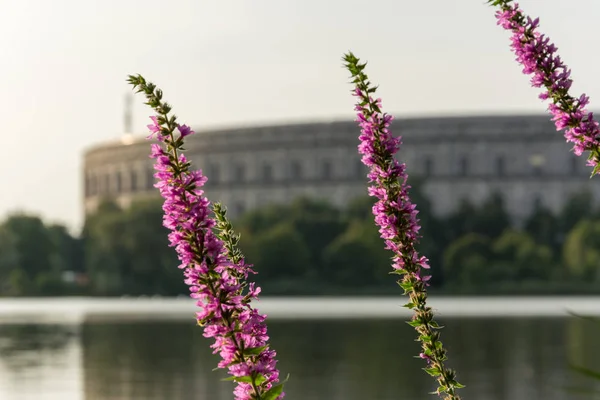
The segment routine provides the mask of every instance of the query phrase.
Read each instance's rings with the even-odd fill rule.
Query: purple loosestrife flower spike
[[[567,141],[574,144],[573,150],[576,155],[581,156],[585,151],[589,151],[587,165],[593,167],[592,176],[600,172],[600,131],[598,122],[594,118],[593,113],[587,111],[586,107],[590,99],[584,94],[577,98],[570,96],[569,91],[572,84],[571,71],[556,53],[557,48],[548,37],[538,31],[539,19],[532,19],[524,14],[517,3],[513,3],[509,0],[490,0],[487,2],[500,8],[496,13],[497,23],[507,30],[512,31],[511,47],[516,57],[516,61],[523,65],[523,74],[532,75],[531,85],[537,88],[544,87],[544,91],[539,95],[539,99],[552,101],[548,108],[557,130],[565,129],[565,137]]]
[[[156,185],[164,199],[164,226],[172,231],[169,235],[170,245],[176,249],[185,277],[185,281],[190,287],[191,297],[196,299],[201,311],[197,313],[197,323],[204,327],[204,336],[216,340],[212,346],[214,353],[219,353],[222,359],[218,364],[218,368],[227,368],[232,380],[238,383],[233,393],[236,400],[275,400],[284,398],[283,383],[279,383],[279,372],[276,368],[275,351],[269,347],[265,317],[249,304],[253,299],[257,299],[261,290],[252,283],[246,285],[245,280],[254,272],[251,265],[245,263],[243,255],[237,247],[239,236],[234,233],[231,224],[227,219],[225,210],[219,203],[213,206],[215,217],[211,215],[210,203],[204,195],[202,188],[207,179],[201,172],[189,169],[191,164],[182,153],[184,138],[194,133],[188,126],[178,124],[176,116],[170,115],[171,108],[166,102],[162,102],[162,91],[139,75],[129,77],[128,81],[137,91],[145,94],[148,103],[157,113],[148,127],[153,137],[163,144],[151,144],[151,157],[155,159]]]
[[[419,255],[415,248],[420,237],[416,206],[410,202],[405,164],[400,164],[394,157],[401,144],[401,139],[393,136],[389,129],[393,116],[381,112],[381,100],[370,97],[376,92],[376,87],[372,87],[364,70],[366,63],[361,64],[351,52],[344,56],[345,66],[351,73],[355,87],[352,92],[358,99],[355,109],[361,131],[358,149],[364,164],[370,168],[368,178],[372,184],[368,190],[370,195],[379,199],[372,208],[375,220],[386,246],[393,254],[393,273],[402,276],[398,283],[409,297],[409,301],[405,306],[415,312],[409,324],[415,328],[422,346],[422,351],[418,357],[425,360],[427,367],[423,369],[438,380],[437,394],[448,400],[458,400],[457,389],[465,387],[455,380],[455,372],[443,364],[447,359],[446,352],[440,340],[439,325],[434,321],[432,309],[426,305],[428,281],[430,277],[427,273],[429,267],[427,258]]]

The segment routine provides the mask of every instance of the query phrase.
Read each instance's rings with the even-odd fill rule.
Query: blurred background
[[[433,381],[422,371],[414,332],[403,321],[401,292],[390,275],[390,261],[373,221],[365,168],[361,163],[348,76],[340,56],[349,49],[369,64],[367,73],[380,88],[384,109],[397,117],[391,128],[404,139],[398,158],[407,165],[412,198],[419,208],[423,238],[418,249],[432,261],[431,293],[442,313],[445,341],[468,399],[573,399],[566,386],[591,387],[569,371],[569,363],[595,368],[597,324],[567,316],[564,308],[548,309],[549,299],[582,297],[587,311],[600,308],[600,188],[582,156],[577,158],[554,127],[509,48],[509,34],[496,25],[494,10],[483,2],[340,1],[149,1],[0,0],[0,106],[4,141],[0,223],[0,399],[228,399],[233,386],[212,370],[217,362],[193,320],[193,307],[162,223],[161,201],[154,183],[146,129],[151,112],[141,95],[134,96],[124,79],[138,72],[162,88],[179,119],[197,132],[187,139],[187,157],[208,176],[206,196],[227,206],[249,262],[255,264],[266,308],[292,296],[289,309],[270,320],[270,332],[283,372],[293,374],[286,390],[290,399],[417,399],[434,389]],[[593,101],[600,96],[596,67],[600,57],[594,50],[600,4],[592,0],[577,0],[577,8],[556,0],[522,0],[521,6],[540,22],[573,72],[573,94],[587,93]],[[356,300],[396,301],[398,312],[371,318],[352,314]],[[491,317],[482,296],[494,296],[505,311]],[[543,313],[514,314],[524,296]],[[342,317],[327,305],[339,296],[350,300]],[[478,312],[461,317],[462,306],[482,304]],[[302,301],[319,297],[319,308]],[[459,299],[444,310],[446,298]]]

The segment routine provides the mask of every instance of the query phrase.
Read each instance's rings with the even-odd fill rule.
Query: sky
[[[384,109],[398,117],[545,112],[547,106],[538,99],[509,48],[509,33],[496,25],[493,9],[482,0],[285,0],[101,0],[0,0],[0,116],[4,146],[1,172],[0,221],[13,212],[29,212],[43,217],[47,222],[64,224],[77,233],[83,221],[81,166],[84,150],[93,145],[119,138],[123,133],[124,96],[131,91],[125,81],[128,74],[140,73],[163,89],[165,98],[183,123],[201,128],[353,118],[348,74],[342,67],[341,55],[349,50],[369,63],[367,71],[373,82],[379,85]],[[562,58],[573,70],[573,94],[588,93],[593,111],[600,100],[600,81],[597,77],[600,60],[600,0],[524,0],[519,2],[526,13],[541,18],[541,28],[557,45]],[[139,94],[133,102],[133,132],[145,133],[150,111]]]

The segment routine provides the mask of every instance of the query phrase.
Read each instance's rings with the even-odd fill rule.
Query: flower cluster
[[[584,151],[590,151],[587,165],[593,167],[592,176],[600,172],[600,131],[598,122],[594,120],[593,113],[587,111],[586,107],[589,103],[589,97],[584,94],[577,98],[572,97],[569,93],[572,82],[570,70],[556,53],[558,48],[551,42],[548,37],[538,31],[539,19],[532,19],[524,14],[516,3],[511,4],[511,0],[489,0],[493,5],[501,7],[496,13],[497,21],[503,28],[512,32],[511,47],[516,56],[516,60],[523,66],[523,74],[532,75],[531,85],[537,88],[544,87],[545,91],[539,95],[540,99],[553,101],[548,108],[558,131],[566,128],[565,137],[567,141],[574,144],[573,151],[580,157]]]
[[[393,117],[381,112],[381,100],[370,97],[376,92],[376,87],[372,87],[364,71],[366,64],[362,64],[351,52],[344,56],[345,65],[352,75],[354,86],[353,95],[359,98],[355,108],[358,117],[357,121],[361,129],[359,151],[362,155],[362,162],[371,169],[367,177],[372,184],[369,188],[369,194],[378,199],[372,208],[376,223],[386,246],[393,254],[393,273],[402,276],[398,283],[409,297],[409,301],[405,306],[415,312],[410,324],[417,330],[422,347],[420,358],[426,359],[427,365],[426,372],[437,378],[438,386],[436,393],[448,400],[459,400],[456,390],[464,386],[455,380],[455,372],[444,365],[447,357],[440,338],[439,325],[434,321],[432,309],[426,305],[428,281],[431,277],[425,273],[429,268],[427,258],[419,255],[415,247],[420,239],[416,205],[410,202],[405,164],[400,164],[394,157],[401,144],[401,139],[393,136],[389,128]]]
[[[219,203],[213,206],[215,218],[211,215],[210,203],[201,190],[207,179],[200,171],[190,170],[190,163],[181,152],[185,137],[194,133],[188,126],[177,124],[175,116],[168,115],[172,107],[162,101],[162,92],[139,75],[129,77],[129,83],[146,95],[148,103],[157,113],[148,127],[151,133],[149,137],[157,139],[160,143],[152,145],[151,157],[155,159],[155,176],[159,182],[155,185],[164,199],[164,226],[171,231],[169,235],[170,246],[176,249],[192,297],[196,299],[201,311],[197,313],[198,324],[204,327],[204,336],[216,340],[211,347],[222,357],[217,367],[227,368],[232,380],[238,383],[233,393],[238,400],[275,400],[284,398],[283,384],[278,384],[280,374],[276,368],[275,351],[269,348],[265,316],[258,313],[249,303],[257,297],[261,289],[252,284],[246,285],[245,281],[253,271],[252,266],[245,263],[243,256],[237,247],[239,236],[235,235],[223,209]]]

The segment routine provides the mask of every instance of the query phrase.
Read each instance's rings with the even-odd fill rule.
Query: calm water
[[[231,399],[232,383],[219,381],[225,374],[212,371],[218,359],[210,353],[207,341],[193,322],[175,321],[103,322],[97,321],[92,323],[27,325],[15,323],[0,325],[0,399],[71,400],[182,400],[187,399],[212,400]],[[269,325],[273,346],[278,350],[281,370],[292,375],[286,391],[289,399],[316,400],[410,400],[436,398],[426,394],[435,388],[431,379],[421,369],[422,361],[412,358],[418,351],[414,330],[399,319],[272,320]],[[600,368],[600,325],[568,317],[475,318],[446,318],[443,335],[453,366],[459,371],[462,382],[469,386],[463,390],[464,399],[489,400],[513,400],[598,398],[590,395],[578,396],[565,390],[568,385],[588,389],[595,383],[570,373],[568,363]]]

